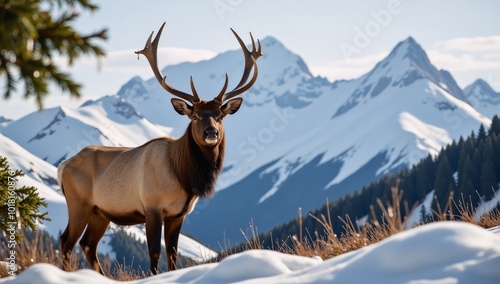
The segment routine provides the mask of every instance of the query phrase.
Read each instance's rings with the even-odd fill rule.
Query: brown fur
[[[195,196],[205,197],[213,195],[214,189],[215,181],[222,167],[224,156],[225,143],[224,138],[216,148],[212,149],[205,147],[202,148],[198,146],[191,135],[186,135],[180,139],[187,140],[177,144],[180,146],[178,152],[183,154],[176,157],[178,158],[172,158],[174,172],[176,173],[177,178],[184,189],[189,193]],[[191,133],[191,123],[186,132],[186,134]]]

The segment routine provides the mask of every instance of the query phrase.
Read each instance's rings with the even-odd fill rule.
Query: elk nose
[[[214,128],[209,128],[204,131],[205,137],[210,138],[217,138],[218,136],[218,130],[217,130]]]

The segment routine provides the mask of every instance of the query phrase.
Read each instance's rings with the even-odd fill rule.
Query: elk
[[[58,165],[58,181],[67,202],[69,217],[68,225],[61,236],[62,267],[65,271],[70,269],[70,257],[73,249],[81,234],[85,231],[79,243],[92,269],[104,274],[97,256],[97,245],[111,222],[121,225],[132,225],[145,223],[147,242],[150,259],[150,273],[154,274],[158,273],[158,264],[161,253],[161,232],[163,223],[165,245],[169,270],[176,270],[178,238],[185,216],[192,211],[198,198],[208,197],[213,194],[216,180],[222,168],[225,149],[225,134],[222,121],[226,115],[234,114],[241,106],[243,99],[235,97],[248,90],[255,82],[258,75],[257,60],[262,54],[260,40],[257,47],[251,33],[252,47],[251,52],[235,31],[231,29],[239,43],[244,55],[245,65],[241,80],[233,90],[226,92],[228,84],[228,77],[226,72],[225,82],[219,94],[211,101],[200,100],[191,76],[190,80],[191,94],[176,89],[169,84],[158,68],[157,57],[157,48],[165,22],[152,42],[153,31],[149,37],[143,50],[135,52],[146,57],[158,82],[169,93],[180,98],[172,98],[171,102],[176,112],[189,118],[190,122],[185,132],[180,138],[162,137],[154,139],[137,148],[123,147],[90,146]],[[253,75],[249,80],[253,68]]]

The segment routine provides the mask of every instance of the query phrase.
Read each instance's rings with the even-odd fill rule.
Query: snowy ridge
[[[129,283],[145,284],[154,283],[333,283],[364,283],[368,282],[393,284],[408,283],[497,283],[500,278],[498,267],[500,263],[500,236],[471,224],[458,222],[437,222],[412,229],[392,236],[376,244],[323,261],[317,257],[308,258],[264,250],[252,250],[230,256],[218,263],[200,265],[161,274]],[[35,264],[18,276],[0,279],[0,283],[38,283],[42,284],[59,282],[72,283],[119,283],[88,269],[68,273],[48,264]]]
[[[57,165],[63,160],[74,155],[83,148],[90,145],[125,146],[138,146],[155,137],[164,136],[169,133],[170,129],[152,124],[146,119],[129,103],[118,96],[106,96],[96,101],[88,101],[76,110],[63,107],[58,107],[32,113],[9,124],[2,133],[18,143],[31,152],[52,164]]]

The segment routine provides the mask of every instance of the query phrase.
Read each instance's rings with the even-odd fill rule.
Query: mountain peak
[[[486,93],[492,94],[496,93],[487,82],[482,79],[477,79],[471,84],[465,88],[465,90],[469,90],[472,88],[478,88],[482,91]],[[466,93],[468,93],[467,91]]]
[[[119,96],[124,99],[131,101],[135,101],[144,99],[143,96],[147,96],[148,91],[145,85],[145,81],[141,78],[139,76],[135,76],[132,78],[126,83],[121,87],[117,94]]]
[[[388,58],[395,59],[404,60],[405,58],[409,59],[411,65],[417,67],[417,65],[420,69],[427,70],[430,68],[434,68],[431,63],[424,50],[415,40],[415,39],[410,36],[397,44],[388,57]]]
[[[423,79],[430,81],[442,88],[455,97],[459,99],[467,102],[466,97],[449,72],[445,70],[439,70],[432,64],[423,48],[416,42],[414,38],[410,36],[396,45],[387,58],[380,63],[382,67],[389,65],[390,67],[386,68],[387,70],[397,82],[394,84],[401,86],[407,86],[418,80]]]
[[[423,48],[411,36],[397,44],[387,57],[380,62],[368,73],[362,77],[361,83],[353,92],[350,98],[339,108],[334,117],[345,113],[357,105],[379,95],[386,89],[391,87],[396,88],[402,88],[412,85],[415,81],[424,80],[434,83],[438,87],[444,90],[453,96],[466,102],[468,101],[462,90],[457,84],[449,72],[437,69],[432,64]]]
[[[439,71],[433,66],[422,47],[417,43],[413,37],[408,37],[396,45],[387,57],[377,64],[365,77],[363,83],[369,81],[373,77],[383,77],[390,78],[394,85],[407,86],[413,83],[414,81],[425,78],[432,81],[436,78],[442,77]]]
[[[414,44],[418,45],[418,44],[412,36],[409,36],[404,40],[401,42],[407,42],[411,44]]]
[[[405,50],[409,52],[419,53],[423,52],[425,53],[423,49],[413,37],[410,36],[405,39],[399,42],[393,50],[393,51],[399,49]]]
[[[261,44],[265,47],[269,47],[274,46],[281,48],[285,48],[285,47],[279,40],[272,36],[267,36],[261,40]]]
[[[12,120],[3,116],[0,116],[0,123],[11,122]]]
[[[488,83],[481,79],[478,79],[464,89],[465,95],[472,105],[476,108],[480,110],[489,117],[493,117],[493,115],[498,113],[497,109],[500,104],[500,93],[495,92]]]

